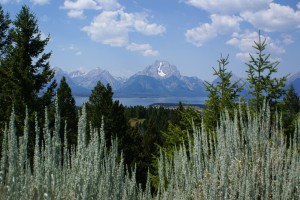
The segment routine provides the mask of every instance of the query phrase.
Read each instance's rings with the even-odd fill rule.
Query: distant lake
[[[125,106],[138,106],[136,105],[148,106],[155,103],[177,103],[181,102],[185,104],[204,104],[207,99],[207,97],[159,97],[155,98],[114,98],[114,100],[119,100],[119,102]],[[89,98],[87,97],[81,97],[75,96],[76,105],[79,106],[80,106],[85,102],[87,102]]]

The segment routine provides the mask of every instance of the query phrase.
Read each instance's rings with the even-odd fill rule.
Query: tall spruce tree
[[[109,143],[111,138],[115,138],[117,136],[119,139],[119,143],[122,148],[123,144],[122,139],[128,130],[128,126],[127,121],[125,115],[124,107],[117,101],[113,101],[113,94],[111,86],[108,84],[105,86],[99,81],[92,91],[92,93],[87,104],[88,117],[92,124],[96,128],[100,128],[102,123],[101,124],[103,118],[104,122],[104,129],[106,136],[107,142]]]
[[[11,23],[11,21],[8,13],[4,13],[2,6],[0,4],[0,65],[1,63],[2,58],[4,58],[7,53],[7,49],[10,43],[9,34],[8,35],[9,29],[9,27]]]
[[[275,110],[279,99],[281,98],[284,93],[284,88],[287,76],[281,77],[283,78],[278,78],[272,77],[277,71],[277,67],[280,63],[278,61],[270,62],[270,54],[266,54],[265,52],[267,44],[266,38],[262,40],[261,35],[259,31],[258,42],[254,41],[254,45],[253,47],[256,51],[256,56],[250,54],[250,61],[246,64],[248,67],[247,73],[249,74],[247,79],[249,83],[250,89],[249,94],[254,97],[250,100],[251,107],[257,112],[260,110],[265,99],[270,106],[271,110]]]
[[[7,88],[9,88],[9,84],[7,83],[7,79],[10,79],[9,75],[5,69],[3,62],[7,54],[8,48],[10,44],[9,33],[9,27],[11,23],[11,21],[8,13],[5,14],[3,10],[1,4],[0,7],[0,124],[3,128],[3,126],[2,122],[6,119],[8,119],[5,117],[9,116],[9,113],[6,113],[6,109],[9,104],[10,97],[6,92]]]
[[[206,90],[208,93],[208,99],[205,104],[207,108],[204,111],[204,122],[207,129],[213,130],[215,129],[221,113],[226,109],[232,114],[237,104],[236,100],[237,101],[239,97],[239,93],[242,91],[243,87],[239,84],[240,80],[231,82],[232,72],[228,72],[226,67],[229,63],[228,58],[230,57],[223,58],[221,54],[221,58],[218,60],[219,68],[217,69],[213,68],[214,72],[213,76],[217,76],[217,82],[213,84],[206,81],[205,84]]]
[[[60,114],[61,120],[61,125],[60,136],[63,141],[64,137],[63,136],[64,132],[64,128],[67,122],[67,130],[66,128],[67,134],[67,141],[69,145],[73,145],[76,144],[77,140],[77,111],[75,101],[72,95],[72,93],[71,89],[68,84],[65,77],[63,77],[57,90],[58,105],[58,109]]]
[[[295,90],[292,84],[287,91],[285,97],[283,98],[281,110],[282,115],[282,119],[285,132],[285,133],[289,140],[293,134],[297,122],[297,118],[300,117],[299,115],[300,109],[300,99]]]
[[[45,48],[49,41],[49,37],[42,39],[42,35],[39,29],[37,19],[27,6],[23,6],[13,22],[13,26],[9,34],[9,38],[11,39],[11,43],[8,48],[6,57],[1,64],[6,74],[4,91],[5,95],[9,97],[9,107],[8,105],[6,114],[10,112],[12,104],[14,106],[17,117],[17,122],[19,117],[22,119],[24,115],[25,106],[27,106],[30,113],[43,110],[45,106],[49,106],[52,102],[52,98],[54,95],[54,90],[56,86],[55,80],[52,80],[54,76],[54,71],[50,69],[49,59],[52,53],[44,53]]]

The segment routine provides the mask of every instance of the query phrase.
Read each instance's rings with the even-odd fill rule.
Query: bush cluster
[[[25,120],[23,137],[17,138],[15,124],[15,115],[12,111],[9,127],[5,129],[2,150],[0,180],[0,199],[153,199],[299,199],[300,187],[300,156],[299,152],[300,136],[300,119],[294,133],[293,140],[287,146],[279,118],[275,125],[271,125],[270,112],[268,108],[253,116],[249,112],[244,118],[241,112],[235,112],[235,117],[231,121],[229,114],[225,112],[214,134],[208,134],[204,128],[193,127],[193,139],[189,139],[188,149],[184,144],[175,149],[173,157],[161,155],[158,161],[158,170],[160,182],[157,194],[151,194],[149,177],[144,191],[136,181],[135,176],[135,169],[131,171],[124,166],[122,155],[118,155],[117,141],[112,141],[112,146],[107,149],[103,128],[99,132],[91,127],[87,130],[87,118],[84,106],[78,121],[78,144],[69,150],[65,141],[63,145],[58,135],[60,128],[60,116],[56,113],[55,128],[52,132],[49,128],[47,109],[45,113],[45,121],[43,133],[39,132],[38,121],[36,119],[36,140],[33,163],[31,164],[27,156],[28,136],[28,116]],[[42,133],[44,139],[41,144],[39,142]],[[87,141],[87,133],[90,137]]]

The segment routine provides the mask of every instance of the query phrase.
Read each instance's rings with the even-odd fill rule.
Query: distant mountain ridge
[[[155,61],[152,65],[146,66],[144,70],[138,72],[126,79],[126,78],[115,77],[108,71],[100,68],[96,68],[86,72],[78,70],[70,72],[66,72],[59,68],[54,68],[55,72],[55,78],[59,84],[62,76],[65,76],[68,83],[72,90],[74,96],[80,96],[87,97],[91,94],[91,90],[94,88],[98,81],[101,81],[104,85],[109,84],[112,86],[115,97],[203,97],[207,95],[203,81],[197,77],[182,76],[175,65],[173,65],[166,61]],[[300,72],[298,72],[287,79],[287,87],[293,83],[296,92],[300,95]],[[245,83],[245,87],[248,88],[247,84],[245,79],[242,79],[237,76],[233,75],[232,82],[241,79],[241,84]],[[244,91],[240,94],[244,95],[248,92]],[[216,83],[217,79],[211,82]]]

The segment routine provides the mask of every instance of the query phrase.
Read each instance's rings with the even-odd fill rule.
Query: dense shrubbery
[[[60,127],[60,116],[56,115],[54,131],[50,131],[48,119],[44,125],[43,133],[40,133],[36,119],[36,139],[34,159],[32,167],[27,155],[28,131],[28,119],[25,120],[24,136],[17,138],[14,112],[11,116],[9,127],[5,129],[2,151],[1,166],[0,199],[137,199],[226,199],[299,199],[300,171],[300,156],[299,152],[300,136],[300,119],[294,133],[292,143],[288,149],[279,119],[275,125],[270,124],[270,110],[266,109],[252,117],[249,112],[245,119],[239,112],[235,113],[234,121],[230,119],[229,114],[225,112],[216,131],[215,137],[209,137],[204,128],[193,127],[193,137],[188,142],[188,150],[183,144],[175,150],[173,159],[162,154],[158,160],[158,170],[160,181],[157,194],[152,197],[150,190],[150,182],[148,178],[146,189],[142,190],[135,180],[135,170],[131,171],[124,166],[122,155],[118,154],[116,141],[112,141],[112,146],[107,149],[103,129],[99,132],[91,127],[90,133],[86,133],[87,118],[84,106],[78,122],[78,142],[77,147],[73,146],[69,153],[66,142],[62,143],[58,135]],[[42,134],[44,139],[40,146],[38,141]],[[87,134],[91,136],[87,142]]]

